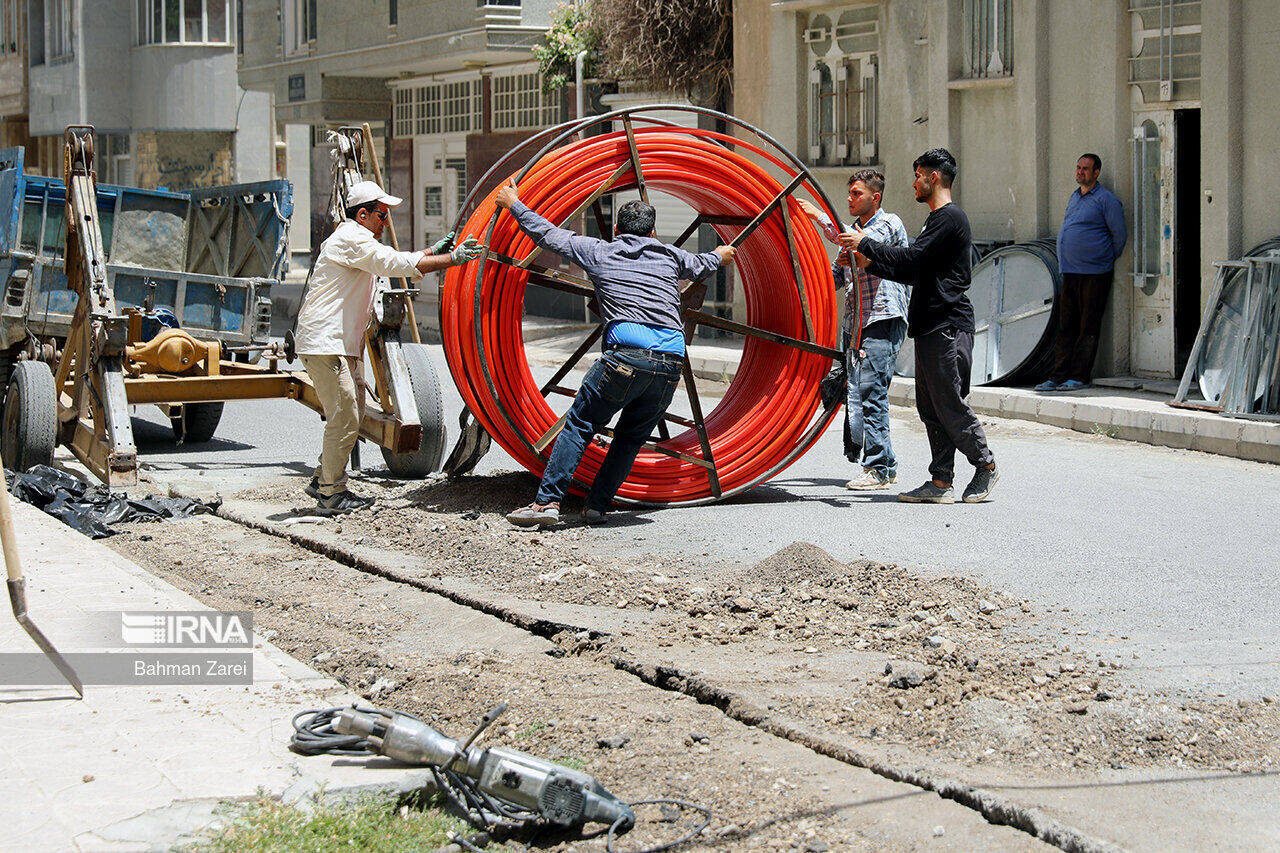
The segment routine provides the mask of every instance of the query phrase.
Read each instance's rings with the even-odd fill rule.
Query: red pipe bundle
[[[528,271],[488,258],[448,270],[441,301],[441,326],[449,368],[468,407],[486,431],[512,456],[540,477],[551,449],[536,453],[533,445],[559,420],[533,380],[523,347],[521,324]],[[801,455],[817,438],[836,409],[819,412],[819,382],[830,367],[829,358],[755,337],[746,337],[739,370],[720,403],[707,413],[712,400],[703,400],[705,424],[723,496],[744,491],[772,477]],[[677,197],[703,215],[753,218],[785,188],[763,166],[739,152],[750,151],[792,177],[796,171],[767,152],[712,131],[667,127],[637,127],[635,141],[646,186]],[[803,341],[807,336],[781,212],[775,209],[741,245],[736,256],[737,280],[745,292],[746,316],[735,321]],[[619,132],[589,138],[551,151],[528,169],[518,186],[521,201],[552,222],[564,221],[631,156],[626,134]],[[618,501],[651,504],[688,504],[715,500],[706,468],[645,448],[619,492]],[[799,264],[811,313],[816,344],[836,347],[836,305],[828,260],[820,236],[792,198],[787,197]],[[496,210],[492,192],[476,209],[457,239],[474,235],[496,252],[519,260],[536,248],[505,210],[487,235]],[[591,442],[576,473],[576,492],[591,482],[607,450]],[[661,445],[680,454],[704,458],[697,431],[689,428]],[[743,226],[712,226],[727,244]],[[636,188],[634,173],[626,173],[611,192]]]

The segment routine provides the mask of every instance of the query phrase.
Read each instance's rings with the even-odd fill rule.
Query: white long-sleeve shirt
[[[424,253],[397,251],[375,240],[371,231],[353,220],[343,221],[322,245],[309,288],[299,312],[295,337],[297,353],[308,355],[341,355],[358,357],[362,354],[375,296],[375,278],[380,276],[416,279],[422,277],[416,268]]]

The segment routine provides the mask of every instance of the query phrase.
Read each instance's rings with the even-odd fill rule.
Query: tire
[[[445,431],[440,383],[427,346],[405,342],[402,348],[417,411],[422,427],[422,440],[419,450],[405,454],[394,454],[386,448],[382,448],[383,457],[392,476],[406,479],[421,479],[440,469],[445,447]]]
[[[224,409],[224,402],[205,402],[183,404],[182,414],[171,419],[172,426],[176,439],[185,442],[201,443],[210,441],[215,433]]]
[[[56,437],[57,411],[54,377],[48,365],[41,362],[23,360],[13,365],[11,377],[4,400],[2,444],[0,448],[6,466],[23,473],[36,465],[51,465]]]

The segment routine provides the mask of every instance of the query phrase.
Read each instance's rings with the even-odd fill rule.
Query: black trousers
[[[933,478],[948,483],[954,482],[954,459],[957,448],[975,468],[986,467],[994,461],[983,430],[975,413],[965,400],[969,393],[973,338],[972,334],[951,328],[945,328],[915,338],[915,374],[917,411],[926,429],[932,456],[929,471]]]
[[[1113,280],[1113,270],[1098,274],[1062,273],[1062,290],[1058,305],[1058,336],[1054,363],[1048,378],[1058,383],[1073,379],[1086,383],[1090,382],[1099,342],[1100,330]]]

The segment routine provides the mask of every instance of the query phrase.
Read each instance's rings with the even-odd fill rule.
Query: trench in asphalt
[[[929,791],[978,812],[991,824],[1010,826],[1070,853],[1120,853],[1121,848],[1052,818],[1038,809],[1025,807],[994,792],[920,770],[908,768],[859,751],[844,744],[781,719],[741,695],[678,668],[652,664],[614,653],[608,660],[618,670],[660,689],[684,694],[716,709],[731,719],[843,763],[866,769],[884,778]],[[498,619],[548,641],[568,633],[579,643],[578,651],[602,649],[610,638],[610,634],[556,620],[535,617],[474,595],[403,575],[399,571],[353,551],[271,523],[252,518],[224,505],[217,515],[242,526],[289,541],[295,545],[353,569],[433,594]]]

